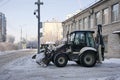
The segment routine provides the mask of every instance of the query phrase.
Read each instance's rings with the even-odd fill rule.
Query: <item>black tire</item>
[[[65,67],[67,64],[68,60],[67,56],[63,53],[58,53],[60,54],[56,54],[54,57],[54,64],[58,67]]]
[[[74,61],[79,65],[81,65],[81,62],[79,61]]]
[[[81,62],[82,66],[87,67],[93,67],[96,63],[96,55],[93,53],[84,53],[81,57]]]
[[[54,59],[55,55],[53,55],[51,60],[52,62],[53,63],[54,63]]]

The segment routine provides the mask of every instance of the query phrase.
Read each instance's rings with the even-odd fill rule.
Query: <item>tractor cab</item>
[[[73,52],[78,52],[84,47],[91,47],[95,48],[95,42],[93,36],[94,31],[75,31],[71,33],[70,34],[68,40],[69,47],[70,45]]]

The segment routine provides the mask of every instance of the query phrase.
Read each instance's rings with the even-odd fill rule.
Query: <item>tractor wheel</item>
[[[81,58],[81,62],[82,66],[87,67],[93,67],[96,63],[96,55],[92,53],[86,53],[82,55]]]
[[[74,61],[79,65],[81,65],[81,62],[79,61]]]
[[[53,63],[54,63],[54,59],[55,55],[53,55],[51,60],[52,62]]]
[[[66,55],[62,53],[58,54],[56,54],[54,58],[54,64],[58,67],[62,67],[66,66],[66,65],[68,61],[68,59]]]
[[[53,64],[54,62],[53,58],[52,60],[51,60]]]

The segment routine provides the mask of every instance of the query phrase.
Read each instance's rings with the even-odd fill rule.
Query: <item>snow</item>
[[[4,66],[3,71],[4,74],[0,75],[0,79],[3,80],[120,80],[120,59],[114,58],[109,59],[105,59],[105,61],[101,64],[96,64],[96,66],[91,68],[89,68],[83,67],[78,65],[74,62],[69,61],[66,67],[62,68],[59,68],[57,67],[52,63],[51,62],[49,66],[45,68],[40,66],[40,65],[37,64],[35,60],[31,59],[31,56],[27,56],[27,57],[20,58]]]
[[[120,59],[110,58],[111,59],[107,59],[102,63],[111,63],[116,64],[120,64]]]
[[[21,50],[17,50],[5,51],[0,51],[0,55],[4,55],[13,53],[17,51],[17,52],[21,51],[30,50],[28,49],[19,49]]]
[[[118,34],[119,33],[120,35],[120,31],[114,31],[113,34]]]

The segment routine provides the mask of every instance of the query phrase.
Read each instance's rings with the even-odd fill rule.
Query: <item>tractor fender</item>
[[[83,54],[84,52],[88,51],[92,52],[91,51],[95,53],[97,53],[97,50],[95,48],[89,47],[85,47],[80,50],[80,54],[79,55]]]

